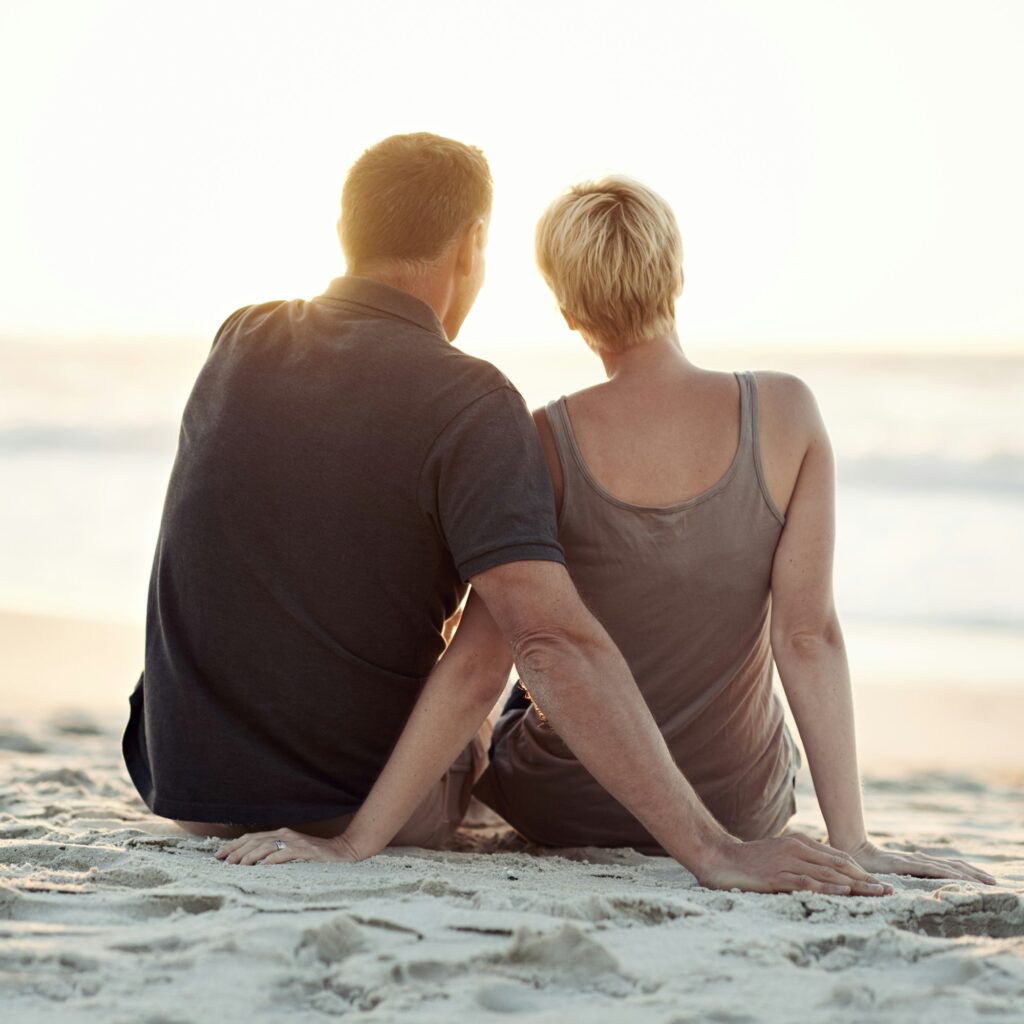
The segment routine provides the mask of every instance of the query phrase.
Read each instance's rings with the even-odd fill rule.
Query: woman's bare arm
[[[677,767],[620,651],[582,602],[564,566],[536,561],[502,564],[475,576],[471,582],[510,644],[520,677],[543,710],[548,721],[594,778],[647,828],[663,847],[708,887],[771,891],[805,889],[836,894],[882,895],[887,890],[846,855],[798,836],[743,843],[728,834],[712,816]]]
[[[798,423],[806,438],[803,458],[787,509],[786,521],[773,565],[771,641],[776,664],[806,752],[816,792],[832,846],[850,852],[867,871],[993,881],[991,877],[963,862],[881,851],[868,840],[863,815],[849,665],[833,597],[832,585],[835,505],[835,466],[828,436],[810,389],[794,378],[774,379],[775,400],[784,399],[791,426]]]
[[[476,734],[502,692],[513,662],[509,645],[478,597],[471,594],[454,637],[424,686],[396,746],[361,807],[342,835],[328,839],[304,835],[290,829],[248,834],[223,846],[217,855],[234,863],[283,863],[293,860],[363,860],[385,849],[425,797]],[[284,849],[276,850],[277,839],[287,842]]]

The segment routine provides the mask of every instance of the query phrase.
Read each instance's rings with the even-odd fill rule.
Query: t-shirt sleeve
[[[514,561],[541,560],[565,563],[564,553],[558,541],[553,492],[536,428],[522,397],[510,386],[502,386],[480,397],[463,410],[441,431],[428,452],[421,476],[421,501],[446,543],[462,581],[492,567]]]

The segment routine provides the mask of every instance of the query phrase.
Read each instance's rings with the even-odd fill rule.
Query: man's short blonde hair
[[[666,201],[647,186],[623,176],[613,176],[573,186],[551,204],[540,219],[536,233],[537,265],[561,307],[575,320],[588,343],[597,351],[622,351],[673,329],[682,262],[682,242],[675,216]]]

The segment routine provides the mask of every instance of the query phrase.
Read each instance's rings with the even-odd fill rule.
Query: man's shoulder
[[[493,364],[486,360],[468,353],[450,343],[444,349],[444,359],[447,370],[473,385],[474,397],[479,397],[494,390],[507,389],[517,394],[517,390],[505,374]]]
[[[304,300],[297,299],[293,300],[273,300],[261,303],[248,305],[236,309],[223,321],[214,338],[214,347],[221,338],[245,326],[253,326],[281,311],[288,311],[290,307],[302,305]]]

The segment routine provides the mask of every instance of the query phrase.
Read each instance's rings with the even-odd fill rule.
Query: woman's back
[[[560,502],[560,536],[577,589],[624,655],[681,769],[719,820],[736,835],[752,838],[775,833],[792,813],[792,749],[771,684],[769,621],[772,562],[784,521],[766,485],[761,455],[757,381],[752,374],[716,374],[689,368],[682,377],[639,374],[640,388],[620,379],[550,404],[541,425]],[[528,710],[503,718],[496,735],[493,764],[483,788],[494,805],[531,839],[555,845],[588,844],[650,846],[653,842],[634,819],[607,796],[536,713]]]

